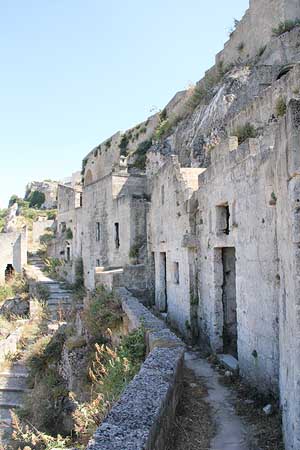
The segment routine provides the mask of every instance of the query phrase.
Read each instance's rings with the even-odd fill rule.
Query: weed
[[[288,20],[280,22],[277,27],[273,28],[272,33],[273,31],[273,35],[278,37],[285,33],[290,31],[295,28],[295,27],[300,25],[300,19],[298,18],[294,19],[296,20]]]
[[[281,98],[278,98],[276,103],[275,110],[276,117],[281,117],[285,115],[287,110],[287,106],[286,101],[283,97],[279,97]]]
[[[133,164],[134,167],[139,169],[141,170],[145,170],[146,165],[147,153],[150,148],[151,148],[152,144],[152,139],[149,139],[144,141],[139,144],[136,151],[134,155],[135,156],[135,160]]]
[[[255,128],[252,124],[248,123],[246,123],[246,124],[242,126],[238,126],[234,132],[233,131],[233,135],[238,137],[238,141],[239,145],[246,141],[248,139],[257,137],[257,132]]]
[[[119,300],[112,291],[108,291],[104,286],[99,286],[93,293],[83,313],[83,321],[86,328],[94,341],[100,343],[105,341],[105,334],[107,329],[114,329],[119,327],[122,321],[123,314],[120,301]]]
[[[73,233],[71,229],[72,228],[67,228],[66,233],[66,239],[68,240],[72,240],[73,238]]]

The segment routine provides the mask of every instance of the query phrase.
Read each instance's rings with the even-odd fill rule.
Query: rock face
[[[30,195],[37,191],[43,193],[45,196],[45,200],[41,207],[43,209],[55,209],[57,206],[57,196],[58,182],[54,181],[41,181],[43,182],[35,181],[31,181],[26,187],[25,201],[26,200],[30,199]]]
[[[7,299],[3,304],[0,309],[0,315],[3,315],[7,317],[17,316],[18,317],[23,317],[28,315],[29,311],[29,300],[23,299],[20,297],[14,297],[16,298]]]

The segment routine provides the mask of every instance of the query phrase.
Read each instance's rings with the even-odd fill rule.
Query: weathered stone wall
[[[56,234],[54,239],[50,241],[47,250],[48,256],[60,259],[64,261],[64,265],[61,270],[61,276],[71,283],[75,283],[75,273],[76,261],[82,257],[83,220],[82,219],[82,186],[78,182],[78,177],[75,173],[72,178],[74,181],[68,185],[58,184],[58,212],[56,222]]]
[[[276,206],[272,200],[276,190],[274,176],[274,157],[271,148],[262,141],[247,141],[236,149],[232,145],[232,139],[227,145],[223,144],[213,150],[213,165],[199,177],[199,189],[197,193],[198,207],[196,226],[196,235],[200,242],[198,258],[199,282],[199,302],[198,319],[202,337],[208,340],[213,350],[219,353],[224,352],[224,280],[222,256],[222,248],[234,248],[236,255],[236,270],[237,334],[238,358],[242,375],[262,388],[271,388],[276,392],[278,387],[279,354],[278,343],[278,257],[276,219]],[[228,204],[229,218],[229,229],[226,235],[224,220],[221,215],[223,206]]]
[[[5,271],[8,264],[11,264],[16,271],[16,272],[21,273],[24,265],[27,264],[27,229],[26,228],[20,233],[16,232],[10,233],[0,233],[0,284],[5,282]]]
[[[119,294],[121,298],[124,311],[128,319],[128,330],[134,330],[143,324],[146,330],[147,342],[149,354],[140,371],[126,389],[120,399],[112,409],[89,443],[87,450],[149,450],[153,449],[164,450],[169,429],[174,419],[176,407],[180,397],[180,384],[182,376],[182,370],[184,350],[182,342],[168,330],[165,324],[154,316],[124,289],[119,289]]]
[[[39,244],[40,242],[40,237],[45,233],[48,228],[52,228],[54,225],[54,220],[49,220],[48,221],[46,217],[41,217],[35,222],[33,222],[32,229],[32,240],[34,244]]]
[[[146,230],[146,208],[147,202],[144,197],[145,187],[145,177],[130,175],[126,173],[115,173],[107,176],[97,182],[85,187],[83,193],[83,228],[84,232],[83,247],[83,255],[86,286],[92,290],[95,284],[94,277],[96,267],[112,268],[121,267],[130,262],[129,254],[131,247],[140,236],[145,240]],[[118,224],[118,243],[117,236],[116,224]],[[99,231],[97,236],[97,226]]]
[[[167,312],[169,318],[180,330],[185,335],[189,334],[191,323],[191,310],[190,306],[192,286],[194,280],[190,279],[190,253],[194,251],[183,243],[184,236],[190,233],[190,221],[188,211],[188,201],[198,184],[198,175],[205,169],[195,168],[180,169],[177,158],[173,155],[158,172],[151,181],[153,187],[151,196],[152,200],[149,216],[149,245],[155,259],[155,302],[160,311]]]
[[[293,99],[289,106],[286,118],[281,121],[276,138],[276,192],[278,192],[277,211],[277,234],[279,262],[279,312],[280,352],[280,384],[281,400],[286,448],[288,450],[300,448],[300,405],[298,401],[300,394],[300,347],[299,332],[300,328],[299,311],[299,278],[300,256],[299,252],[300,234],[299,224],[300,184],[300,155],[299,151],[300,145],[300,102]]]
[[[276,105],[279,99],[283,99],[287,103],[298,94],[299,88],[300,64],[295,64],[295,66],[289,73],[278,80],[273,82],[271,86],[266,88],[263,93],[232,118],[228,124],[228,130],[229,134],[234,134],[234,132],[238,127],[248,123],[252,124],[256,129],[262,129],[267,126],[270,121],[275,120],[276,112]]]
[[[287,20],[293,20],[300,17],[300,3],[296,0],[250,0],[250,6],[225,45],[223,50],[216,56],[216,63],[222,61],[225,65],[255,57],[261,48],[265,46],[272,38],[273,32],[272,30],[278,26],[280,22]]]

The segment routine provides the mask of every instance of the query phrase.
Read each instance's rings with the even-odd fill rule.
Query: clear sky
[[[117,131],[126,129],[145,119],[153,109],[161,109],[177,91],[200,79],[206,69],[213,65],[215,54],[221,50],[235,18],[239,19],[249,5],[247,0],[35,0],[0,0],[0,207],[6,206],[11,193],[23,196],[26,183],[32,180],[61,179],[80,169],[82,158],[96,145]]]

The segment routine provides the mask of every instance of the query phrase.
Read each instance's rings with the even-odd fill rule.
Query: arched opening
[[[91,171],[90,169],[86,172],[85,181],[85,185],[88,185],[92,183],[93,181],[93,176]]]
[[[8,282],[13,278],[15,270],[14,269],[12,264],[7,264],[5,271],[5,281]]]

